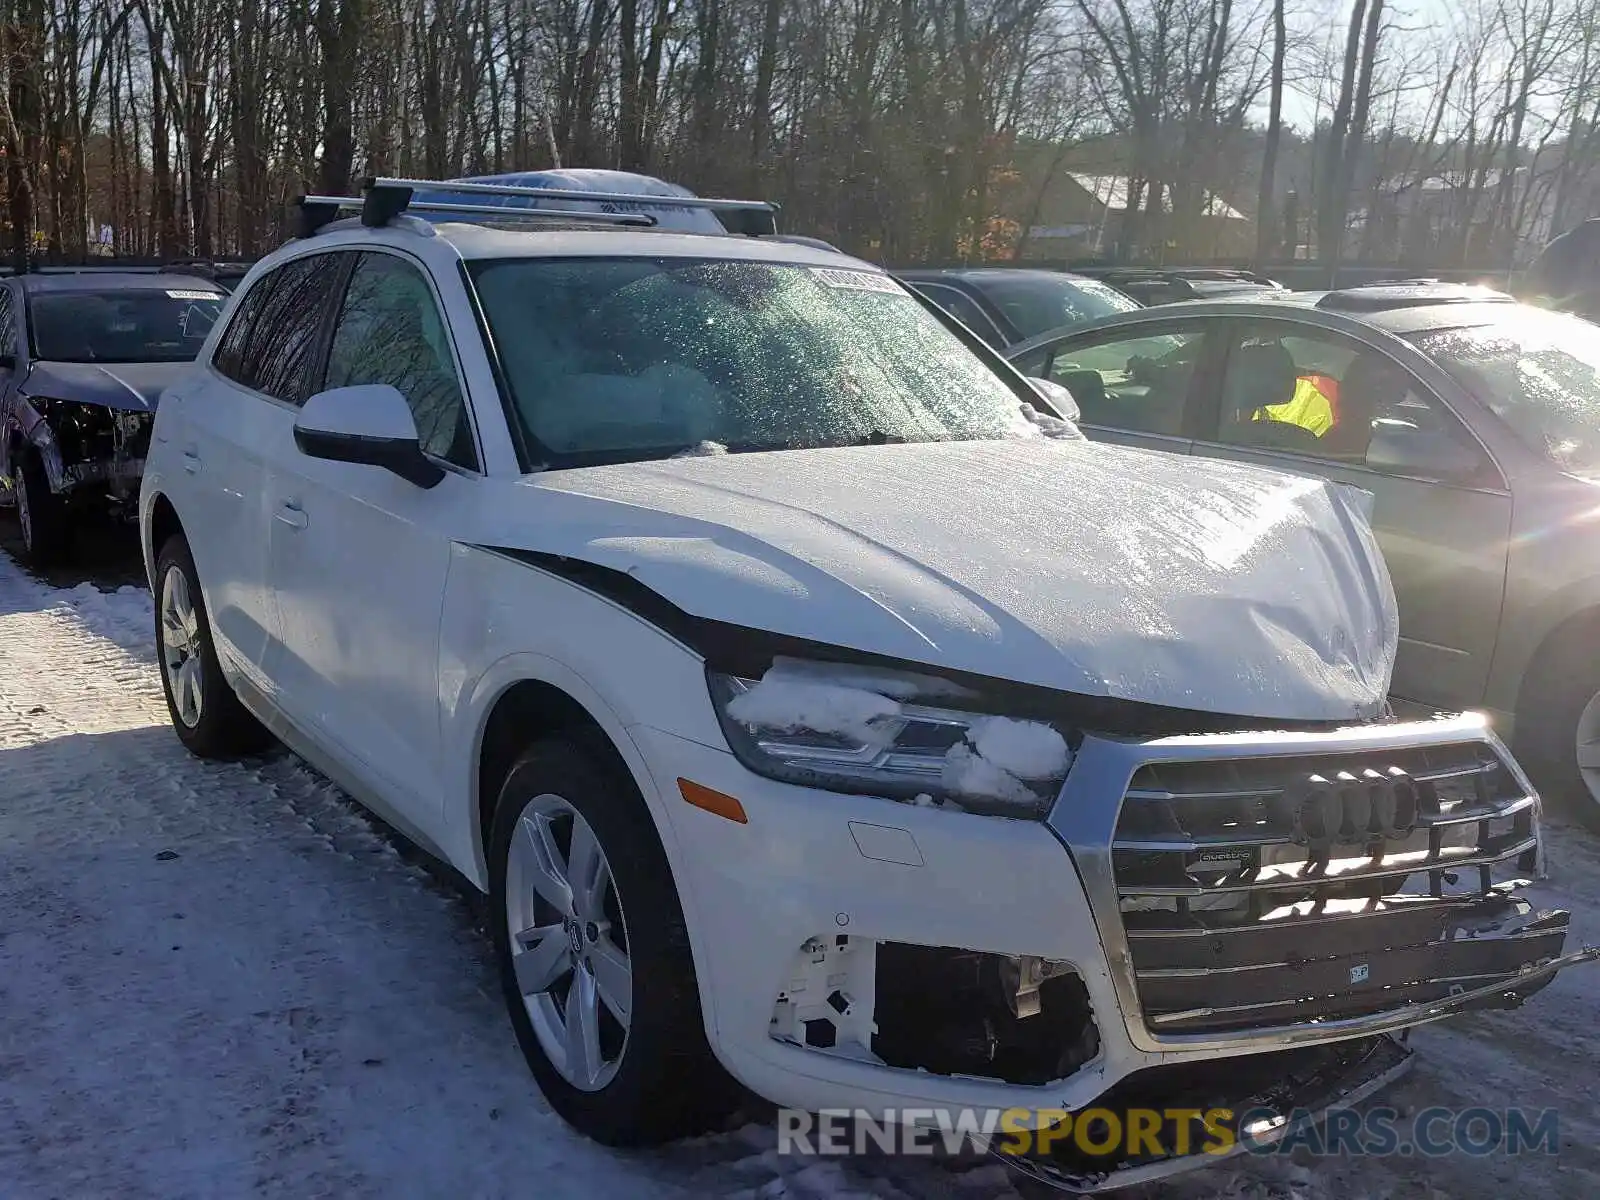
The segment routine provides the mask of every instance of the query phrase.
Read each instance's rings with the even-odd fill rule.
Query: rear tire
[[[61,562],[68,554],[71,544],[71,524],[63,498],[51,491],[43,462],[37,451],[30,448],[23,451],[14,487],[14,495],[24,555],[30,566],[45,567]]]
[[[739,1093],[708,1047],[684,916],[668,863],[643,800],[599,735],[581,732],[535,743],[513,764],[499,793],[490,842],[490,926],[512,1024],[531,1071],[552,1108],[573,1127],[602,1144],[619,1147],[653,1145],[706,1131],[734,1111]],[[574,843],[591,838],[598,852],[572,854]],[[580,897],[564,910],[545,893]],[[577,1010],[594,1011],[592,1026]]]
[[[1585,620],[1556,634],[1538,653],[1526,674],[1525,692],[1531,695],[1517,715],[1515,744],[1518,757],[1531,776],[1550,811],[1576,820],[1600,833],[1600,654],[1600,624]]]
[[[161,548],[156,561],[154,602],[156,645],[166,701],[174,729],[187,749],[200,758],[229,759],[261,751],[271,743],[270,734],[242,704],[221,671],[195,566],[188,545],[181,535],[172,535]]]

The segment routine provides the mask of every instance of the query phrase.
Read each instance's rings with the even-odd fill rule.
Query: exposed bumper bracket
[[[1022,1157],[995,1152],[995,1156],[1025,1175],[1070,1194],[1097,1194],[1145,1183],[1224,1162],[1239,1155],[1272,1146],[1300,1129],[1323,1122],[1333,1108],[1358,1104],[1387,1087],[1411,1067],[1413,1052],[1387,1034],[1322,1046],[1210,1061],[1207,1065],[1224,1078],[1234,1074],[1247,1079],[1253,1067],[1283,1061],[1282,1082],[1251,1090],[1246,1082],[1221,1104],[1215,1092],[1198,1097],[1185,1094],[1181,1082],[1168,1094],[1159,1082],[1164,1068],[1155,1068],[1137,1089],[1146,1101],[1130,1100],[1126,1106],[1168,1109],[1195,1103],[1199,1108],[1230,1107],[1235,1113],[1272,1108],[1282,1114],[1282,1121],[1217,1153],[1199,1152],[1141,1161],[1108,1162],[1104,1167],[1085,1161],[1063,1161],[1062,1156]],[[1481,1007],[1515,1007],[1566,967],[1600,960],[1600,946],[1590,946],[1527,970],[1513,980],[1462,992],[1438,1001],[1385,1014],[1385,1023],[1397,1031]],[[1095,1107],[1118,1110],[1120,1086],[1095,1102]]]

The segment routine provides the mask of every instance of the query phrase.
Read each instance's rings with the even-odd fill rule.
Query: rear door
[[[273,690],[262,668],[277,634],[266,574],[270,514],[266,497],[266,454],[293,421],[294,406],[303,396],[335,285],[346,263],[343,255],[320,253],[291,259],[252,282],[232,310],[209,365],[164,394],[158,428],[164,440],[178,442],[161,456],[176,467],[165,484],[188,534],[219,649],[263,691]]]
[[[1482,704],[1503,601],[1512,507],[1510,494],[1489,456],[1437,395],[1376,345],[1315,326],[1251,316],[1229,321],[1223,368],[1205,397],[1207,431],[1196,440],[1194,453],[1257,463],[1337,480],[1373,493],[1373,524],[1395,587],[1400,619],[1400,642],[1391,690],[1394,696],[1441,708],[1469,707]],[[1315,433],[1316,418],[1297,426],[1270,415],[1305,417],[1308,380],[1332,400],[1333,425]],[[1261,369],[1274,358],[1292,365],[1289,373]]]
[[[1051,380],[1070,390],[1079,406],[1083,431],[1094,440],[1188,454],[1194,435],[1195,399],[1207,378],[1212,354],[1209,331],[1216,323],[1193,318],[1185,320],[1135,322],[1055,341],[1011,359],[1024,375]]]

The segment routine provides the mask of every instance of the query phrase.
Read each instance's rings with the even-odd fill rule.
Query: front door
[[[1395,697],[1449,710],[1482,705],[1502,607],[1512,508],[1510,496],[1487,454],[1443,402],[1397,362],[1375,348],[1327,330],[1252,317],[1232,322],[1209,436],[1197,439],[1194,453],[1250,461],[1337,480],[1373,493],[1373,526],[1392,579],[1399,608],[1400,641],[1391,690]]]
[[[393,384],[408,399],[425,450],[448,470],[441,484],[426,490],[378,467],[313,459],[299,452],[288,432],[272,455],[270,576],[275,590],[281,646],[272,670],[292,699],[293,716],[375,785],[400,818],[427,833],[436,827],[443,795],[439,757],[439,627],[451,542],[450,513],[459,512],[480,482],[478,453],[464,398],[456,353],[433,287],[420,265],[392,253],[362,252],[356,261],[333,329],[322,386],[330,388],[369,383]]]

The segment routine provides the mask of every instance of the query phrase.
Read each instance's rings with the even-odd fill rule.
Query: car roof
[[[1089,281],[1087,277],[1068,272],[1042,268],[961,267],[957,268],[921,268],[898,271],[897,275],[912,281],[934,281],[940,279],[952,279],[979,282],[1007,278],[1047,278],[1075,283]]]
[[[1530,305],[1500,302],[1427,304],[1374,311],[1350,311],[1343,308],[1319,308],[1316,301],[1326,293],[1262,293],[1218,296],[1153,306],[1103,316],[1054,329],[1006,348],[1005,355],[1011,359],[1044,345],[1118,327],[1169,323],[1190,318],[1254,317],[1303,319],[1307,325],[1347,332],[1352,324],[1400,336],[1436,329],[1462,328],[1494,324],[1509,313],[1546,312]]]
[[[1338,329],[1345,320],[1401,336],[1434,329],[1462,328],[1493,324],[1512,312],[1546,311],[1530,305],[1500,301],[1424,303],[1365,311],[1318,305],[1329,293],[1325,291],[1296,292],[1263,290],[1211,296],[1104,316],[1052,330],[1006,350],[1009,355],[1065,336],[1078,336],[1097,329],[1122,325],[1177,321],[1186,317],[1284,317],[1288,308],[1309,324]]]
[[[172,290],[195,291],[226,295],[226,289],[211,281],[198,276],[167,273],[145,273],[106,271],[30,273],[17,277],[28,294],[53,294],[116,291],[157,291]]]

